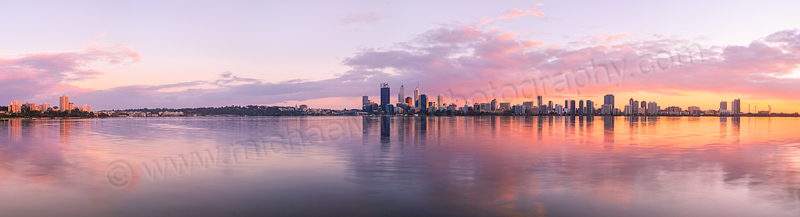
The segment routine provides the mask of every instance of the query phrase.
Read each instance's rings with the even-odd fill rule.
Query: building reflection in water
[[[719,116],[720,128],[719,137],[725,139],[723,138],[727,138],[727,117],[721,116],[720,118]]]
[[[605,147],[609,147],[613,149],[613,144],[615,139],[614,130],[614,125],[615,117],[613,116],[603,116],[602,119],[603,119],[604,129],[604,143],[611,144]]]
[[[392,120],[391,117],[387,116],[382,116],[380,119],[381,131],[380,138],[382,151],[389,151],[389,150],[391,146],[390,141],[391,143],[390,135],[391,137],[391,124]]]

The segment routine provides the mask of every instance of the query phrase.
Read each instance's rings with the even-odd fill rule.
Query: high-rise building
[[[539,106],[543,105],[543,96],[537,96],[537,106],[541,107]]]
[[[615,107],[615,98],[613,94],[608,94],[604,96],[604,105],[610,105],[611,110],[612,112]]]
[[[414,106],[422,108],[421,107],[423,106],[419,106],[419,82],[418,84],[414,91]]]
[[[552,101],[548,101],[548,104],[547,111],[548,109],[547,113],[548,113],[552,112],[553,108],[554,110],[553,103]]]
[[[721,100],[719,109],[720,111],[723,110],[727,110],[727,101],[722,101]]]
[[[637,101],[632,98],[629,101],[630,111],[625,112],[628,114],[638,114],[639,101]]]
[[[526,109],[530,109],[533,108],[533,102],[531,101],[526,101],[524,103],[523,101],[522,107],[523,105]],[[541,105],[541,100],[540,103]]]
[[[404,86],[402,83],[398,94],[398,102],[403,103],[405,99],[404,92]]]
[[[595,113],[594,102],[591,100],[587,100],[586,103],[586,112],[584,113],[592,115]]]
[[[741,104],[740,99],[736,98],[738,99],[734,99],[731,104],[732,109],[731,113],[734,114],[741,114]]]
[[[59,110],[62,111],[70,111],[69,106],[69,97],[64,95],[62,95],[59,99]]]
[[[414,104],[414,102],[412,98],[410,97],[406,97],[405,99],[405,103],[410,106],[413,106]]]
[[[440,93],[437,97],[437,106],[443,106],[444,104],[443,97]]]
[[[426,94],[420,94],[418,104],[419,102],[420,107],[419,107],[422,112],[427,112],[428,98]]]
[[[614,110],[611,104],[605,104],[601,105],[601,113],[604,114],[608,115],[613,114]]]
[[[21,111],[22,104],[21,101],[17,100],[13,100],[9,106],[8,107],[8,112],[11,113],[20,113]]]
[[[569,108],[569,113],[571,114],[575,114],[576,112],[576,101],[574,100],[569,100],[570,105]]]
[[[657,115],[659,113],[660,109],[656,102],[649,102],[647,105],[647,112],[645,113],[652,115]]]
[[[381,83],[380,87],[381,93],[381,101],[380,105],[382,109],[385,105],[390,104],[390,89],[388,83]]]
[[[498,106],[497,101],[498,100],[494,99],[490,102],[491,109],[490,107],[490,110],[493,111],[497,110]]]
[[[646,110],[647,106],[647,102],[645,101],[641,101],[641,105],[640,108],[642,108]]]
[[[578,108],[577,113],[579,114],[583,114],[585,113],[584,100],[581,100],[580,99]]]
[[[510,103],[500,103],[500,110],[504,111],[508,111],[512,108],[511,107]]]

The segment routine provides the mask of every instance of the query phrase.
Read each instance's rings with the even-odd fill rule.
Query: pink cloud
[[[65,87],[73,90],[74,96],[97,108],[183,107],[214,106],[237,104],[275,104],[291,101],[311,102],[315,99],[343,97],[350,98],[366,95],[377,96],[377,83],[390,82],[394,96],[400,83],[421,83],[422,92],[435,95],[443,94],[450,103],[458,101],[462,106],[465,99],[480,102],[493,99],[504,100],[530,99],[538,95],[553,97],[577,97],[591,91],[620,93],[639,91],[672,95],[690,92],[723,92],[728,95],[781,100],[797,100],[800,79],[778,77],[794,71],[800,63],[800,54],[792,51],[800,46],[800,34],[795,30],[777,32],[745,46],[700,47],[703,49],[685,49],[692,41],[676,39],[661,39],[630,42],[619,40],[630,37],[625,33],[586,37],[603,43],[577,48],[559,45],[548,45],[544,42],[517,38],[514,33],[478,29],[473,26],[447,25],[426,31],[414,38],[391,47],[361,50],[341,62],[351,69],[333,78],[315,81],[297,80],[273,83],[263,82],[257,79],[237,77],[232,73],[222,73],[219,79],[194,81],[158,86],[126,86],[102,90],[74,91],[78,87]],[[19,89],[21,94],[14,93],[15,98],[65,91],[54,88],[71,80],[88,79],[100,72],[82,68],[85,61],[134,62],[140,59],[138,54],[122,46],[111,46],[104,49],[91,49],[83,53],[34,54],[15,59],[1,59],[0,83],[10,88]],[[359,101],[355,101],[345,107],[357,108]],[[209,85],[214,88],[194,88],[199,85]],[[5,98],[10,101],[11,96],[6,93]],[[180,91],[167,91],[179,87]],[[557,80],[566,77],[566,82]],[[689,54],[694,58],[689,62]]]
[[[517,8],[514,8],[507,11],[502,15],[497,18],[499,20],[509,19],[513,19],[519,17],[528,16],[532,16],[542,18],[546,18],[546,14],[542,12],[539,11],[539,7],[542,5],[541,3],[536,5],[536,6],[529,10],[525,10]]]
[[[42,53],[23,55],[17,58],[0,59],[0,85],[15,91],[0,93],[0,97],[9,101],[13,99],[26,100],[39,100],[46,96],[55,96],[65,92],[65,89],[74,89],[66,83],[94,78],[102,72],[84,68],[87,64],[98,61],[106,61],[111,64],[139,62],[141,58],[138,53],[132,50],[129,46],[122,44],[117,44],[112,46],[93,45],[85,51],[80,53],[75,52],[61,53]]]

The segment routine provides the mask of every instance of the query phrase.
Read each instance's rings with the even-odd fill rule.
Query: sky
[[[773,112],[800,112],[800,31],[798,27],[800,1],[731,2],[727,1],[684,1],[654,2],[632,1],[515,1],[508,1],[248,1],[32,1],[0,3],[0,85],[0,102],[18,100],[24,102],[58,104],[58,95],[68,95],[77,106],[89,104],[94,110],[136,108],[175,108],[238,105],[271,105],[290,106],[306,104],[313,108],[361,108],[361,95],[379,102],[379,83],[389,82],[394,103],[401,84],[409,97],[418,83],[422,92],[434,97],[441,94],[447,103],[487,102],[493,99],[514,104],[535,100],[536,94],[561,105],[565,99],[602,101],[603,94],[614,94],[619,108],[631,98],[641,101],[655,101],[661,106],[698,106],[702,109],[718,109],[720,101],[742,100],[742,111],[765,110],[770,105]]]

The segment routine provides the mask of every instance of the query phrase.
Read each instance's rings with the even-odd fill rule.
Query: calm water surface
[[[64,120],[1,120],[0,128],[0,216],[408,216],[800,216],[800,118],[664,117],[630,118],[622,117],[252,117],[236,118],[135,118]]]

